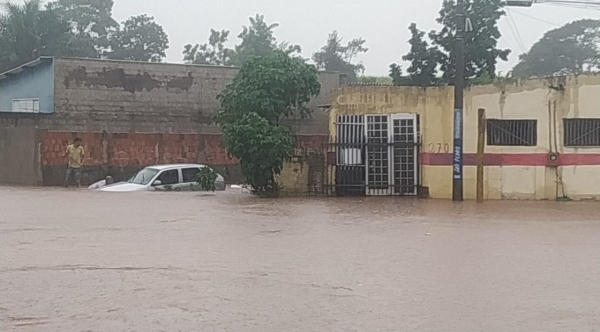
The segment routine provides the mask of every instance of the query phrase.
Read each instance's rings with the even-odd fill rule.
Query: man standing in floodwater
[[[66,173],[64,186],[68,188],[71,175],[75,175],[77,186],[80,187],[81,185],[81,169],[83,165],[85,156],[84,149],[82,145],[82,140],[78,137],[74,139],[74,143],[68,146],[66,150],[65,155],[68,159],[68,168]]]

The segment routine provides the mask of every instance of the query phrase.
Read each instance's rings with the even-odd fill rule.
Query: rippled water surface
[[[234,192],[203,196],[193,193],[159,193],[115,194],[60,190],[0,188],[0,331],[372,331],[600,331],[600,203],[490,202],[482,205],[384,198],[354,199],[313,198],[265,200]]]

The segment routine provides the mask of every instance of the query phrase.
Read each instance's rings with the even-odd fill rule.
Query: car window
[[[186,168],[182,169],[182,175],[184,184],[185,183],[196,182],[197,176],[198,172],[199,174],[200,168],[195,167],[197,168]]]
[[[159,181],[161,181],[161,185],[171,185],[179,183],[179,177],[178,170],[169,170],[161,173],[157,179]]]
[[[145,185],[149,184],[150,182],[158,172],[158,170],[150,168],[145,168],[140,171],[133,177],[128,181],[131,183]]]

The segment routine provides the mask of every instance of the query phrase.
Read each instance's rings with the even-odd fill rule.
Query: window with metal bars
[[[537,146],[537,120],[503,120],[491,119],[487,121],[487,145],[494,146]]]
[[[564,129],[564,146],[569,147],[591,147],[600,146],[600,119],[586,118],[579,118],[577,119],[563,119]]]

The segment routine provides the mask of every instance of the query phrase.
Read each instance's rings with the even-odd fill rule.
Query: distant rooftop
[[[0,80],[4,79],[13,75],[16,75],[25,70],[39,65],[45,62],[51,62],[56,59],[86,61],[95,62],[118,63],[123,63],[140,64],[152,66],[160,66],[158,65],[167,66],[192,67],[205,67],[216,68],[235,69],[239,69],[239,67],[231,66],[226,66],[206,64],[175,63],[159,62],[150,62],[126,60],[91,58],[67,57],[54,57],[44,56],[33,61],[29,62],[0,74]],[[337,72],[319,71],[320,73],[341,74]]]

